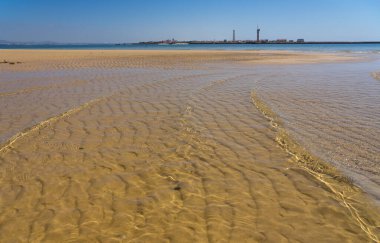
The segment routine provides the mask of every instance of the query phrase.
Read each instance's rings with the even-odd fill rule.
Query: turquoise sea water
[[[126,44],[122,45],[108,44],[83,44],[79,45],[71,44],[59,44],[55,45],[0,45],[0,49],[68,49],[72,50],[77,49],[104,50],[113,50],[117,49],[134,50],[279,50],[302,51],[315,51],[361,53],[380,53],[380,44],[300,44],[302,45],[296,44],[200,44],[178,45],[135,44]]]

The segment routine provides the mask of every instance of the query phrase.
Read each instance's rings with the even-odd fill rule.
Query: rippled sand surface
[[[319,55],[266,52],[107,52],[95,51],[63,52],[41,51],[9,51],[2,53],[5,59],[22,63],[0,65],[0,151],[0,242],[55,242],[59,241],[84,242],[310,242],[363,242],[378,241],[380,220],[378,209],[358,187],[343,179],[344,175],[326,165],[305,163],[276,140],[279,132],[276,124],[251,95],[255,91],[265,103],[277,110],[270,82],[276,82],[287,76],[285,70],[294,70],[298,65],[283,66],[284,63],[307,63],[348,60],[342,57]],[[291,84],[280,90],[286,91],[292,87],[292,80],[286,80]],[[283,100],[290,102],[291,94]],[[283,92],[277,96],[283,98]]]
[[[343,64],[321,64],[317,66],[305,65],[292,68],[278,67],[272,76],[267,78],[256,86],[256,90],[260,97],[267,102],[284,121],[287,129],[305,146],[315,154],[342,170],[376,199],[380,203],[380,83],[371,77],[372,72],[378,69],[380,64],[377,60],[372,62]],[[376,72],[372,76],[376,78]]]

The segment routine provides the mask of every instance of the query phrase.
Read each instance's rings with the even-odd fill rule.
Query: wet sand
[[[376,72],[372,73],[373,78],[374,78],[380,81],[380,72]]]
[[[257,75],[266,77],[265,73],[271,72],[272,76],[269,83],[262,81],[257,84],[255,90],[260,98],[281,118],[287,131],[293,134],[300,143],[310,151],[318,155],[325,161],[337,167],[347,175],[358,185],[371,195],[376,201],[380,203],[380,119],[380,83],[371,77],[371,73],[379,67],[380,61],[370,61],[368,62],[323,64],[317,65],[302,65],[302,68],[296,67],[279,67],[274,70],[270,68],[258,70]]]
[[[363,192],[334,167],[309,155],[307,151],[298,152],[299,145],[294,142],[279,140],[281,123],[263,101],[253,94],[258,80],[254,67],[265,64],[274,68],[286,64],[354,61],[351,57],[326,54],[310,54],[285,52],[227,51],[48,51],[27,50],[0,51],[0,58],[16,64],[0,63],[0,196],[0,240],[6,242],[55,242],[59,241],[90,242],[294,242],[365,242],[378,241],[380,233],[380,217],[378,208]]]

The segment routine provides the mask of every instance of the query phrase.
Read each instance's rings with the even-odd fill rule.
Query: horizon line
[[[250,42],[246,44],[254,43],[261,44],[293,44],[324,43],[380,43],[380,40],[353,41],[349,40],[339,41],[305,41],[302,43],[297,43],[296,40],[298,39],[288,39],[282,38],[284,39],[277,39],[271,40],[265,39],[258,42],[254,40],[221,40],[175,40],[176,43],[183,43],[196,44],[193,42],[206,43],[219,43],[224,44],[222,43],[231,44],[244,44],[244,42]],[[154,40],[133,42],[69,42],[47,41],[14,41],[0,40],[0,45],[106,45],[129,44],[151,44],[163,42],[170,40],[168,39],[166,40],[157,40],[159,41]],[[272,43],[279,40],[285,40],[289,41],[294,40],[296,41],[293,43],[285,42],[287,43]],[[262,42],[264,41],[270,41],[268,42]]]

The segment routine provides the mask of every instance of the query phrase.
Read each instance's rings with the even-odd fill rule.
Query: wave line
[[[254,105],[270,123],[270,124],[276,131],[276,141],[284,151],[293,157],[298,164],[300,166],[307,172],[319,181],[323,183],[336,197],[337,200],[341,202],[344,207],[348,209],[352,218],[357,222],[359,226],[366,234],[370,239],[379,243],[379,239],[372,230],[373,226],[366,222],[362,216],[359,209],[354,206],[350,199],[350,196],[346,195],[348,192],[361,190],[354,185],[351,179],[341,174],[332,166],[312,155],[296,142],[286,131],[282,126],[281,122],[277,115],[260,99],[254,90],[251,93],[251,98]],[[346,190],[340,190],[331,183],[326,180],[326,175],[337,181],[344,184]]]
[[[105,99],[105,97],[100,97],[102,98],[95,99],[67,111],[56,116],[51,117],[31,127],[25,129],[12,137],[0,147],[0,153],[1,153],[11,148],[14,143],[33,132],[41,129],[48,126],[48,125],[61,119],[67,117],[84,109],[88,107]]]

